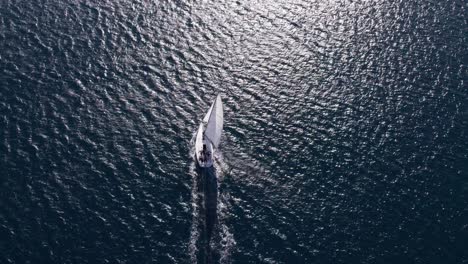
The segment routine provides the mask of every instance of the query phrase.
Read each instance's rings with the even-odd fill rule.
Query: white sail
[[[213,107],[216,102],[216,99],[212,104],[209,110],[206,114],[204,118],[203,117],[203,121],[205,124],[208,123],[209,118],[213,109]]]
[[[223,126],[223,108],[220,95],[218,95],[209,112],[208,111],[209,117],[207,123],[207,125],[205,131],[205,136],[213,145],[216,149],[218,147],[221,137],[222,130]]]
[[[196,146],[202,146],[203,144],[203,124],[200,124],[199,127],[196,137],[196,141],[195,142]],[[197,152],[202,149],[196,149]]]

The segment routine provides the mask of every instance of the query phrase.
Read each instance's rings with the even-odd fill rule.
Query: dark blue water
[[[1,0],[0,5],[0,263],[452,263],[468,263],[468,14],[467,1],[345,1],[159,1]],[[209,105],[219,92],[225,103],[225,128],[214,170],[198,171],[193,160],[191,139]]]

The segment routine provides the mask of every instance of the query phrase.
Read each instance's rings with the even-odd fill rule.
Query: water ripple
[[[119,0],[114,2],[64,1],[33,2],[6,0],[0,4],[0,68],[0,158],[1,182],[0,222],[2,263],[59,263],[76,262],[181,263],[203,262],[203,197],[191,153],[191,137],[213,97],[220,92],[224,98],[226,126],[216,167],[217,179],[216,222],[210,247],[216,263],[310,263],[373,263],[378,262],[423,263],[461,263],[467,258],[463,236],[466,232],[467,162],[466,5],[461,1],[321,1],[204,1],[188,2]]]

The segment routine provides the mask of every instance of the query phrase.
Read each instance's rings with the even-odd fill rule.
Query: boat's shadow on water
[[[212,243],[213,237],[215,234],[215,230],[218,223],[218,216],[217,212],[218,204],[218,186],[216,170],[214,167],[206,168],[202,168],[197,166],[196,170],[197,174],[197,188],[198,194],[202,196],[201,199],[198,199],[199,203],[200,217],[199,228],[200,226],[199,248],[197,256],[197,263],[219,263],[219,257],[215,249],[213,251]]]

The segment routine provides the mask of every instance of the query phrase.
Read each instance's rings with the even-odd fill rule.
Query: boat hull
[[[213,156],[214,150],[213,146],[208,140],[204,139],[203,134],[203,124],[200,124],[196,139],[195,146],[195,156],[197,163],[200,167],[205,168],[212,167],[213,165]],[[205,151],[203,151],[203,145],[207,146],[206,147]]]

